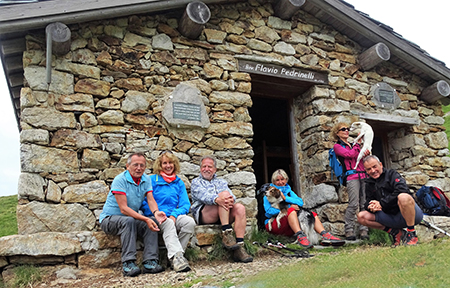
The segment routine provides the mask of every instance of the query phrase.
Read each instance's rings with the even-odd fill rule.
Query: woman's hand
[[[295,204],[291,204],[291,208],[293,208],[297,211],[301,210],[300,209],[300,207],[299,206]]]

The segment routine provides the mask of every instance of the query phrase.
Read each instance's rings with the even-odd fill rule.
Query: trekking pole
[[[432,228],[450,237],[450,234],[448,233],[444,230],[424,220],[422,220],[421,225],[422,223],[426,226],[430,228]]]

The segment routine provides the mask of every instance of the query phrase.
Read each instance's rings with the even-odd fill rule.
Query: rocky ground
[[[186,283],[190,283],[194,285],[190,287],[222,287],[221,283],[225,282],[230,283],[235,283],[239,280],[245,277],[251,276],[263,271],[284,265],[290,265],[299,261],[307,261],[307,258],[292,258],[284,257],[278,254],[267,253],[256,257],[252,263],[237,263],[230,261],[220,261],[214,262],[202,261],[191,263],[192,271],[183,273],[176,273],[170,269],[158,274],[144,274],[133,278],[129,277],[123,277],[120,269],[108,269],[78,270],[68,266],[46,267],[42,282],[33,285],[34,288],[53,287],[92,288],[96,287],[100,288],[150,287],[171,287],[177,285],[181,286]]]

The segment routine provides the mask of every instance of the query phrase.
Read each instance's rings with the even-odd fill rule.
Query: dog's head
[[[277,200],[281,198],[281,191],[275,187],[271,186],[269,186],[265,192],[265,194],[269,202],[275,202],[275,200]]]
[[[366,123],[360,122],[353,122],[351,125],[349,130],[352,131],[362,128],[363,125],[361,125]]]

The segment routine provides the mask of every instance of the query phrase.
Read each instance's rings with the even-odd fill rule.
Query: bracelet
[[[153,214],[154,216],[156,212],[160,210],[157,209],[152,212]]]

